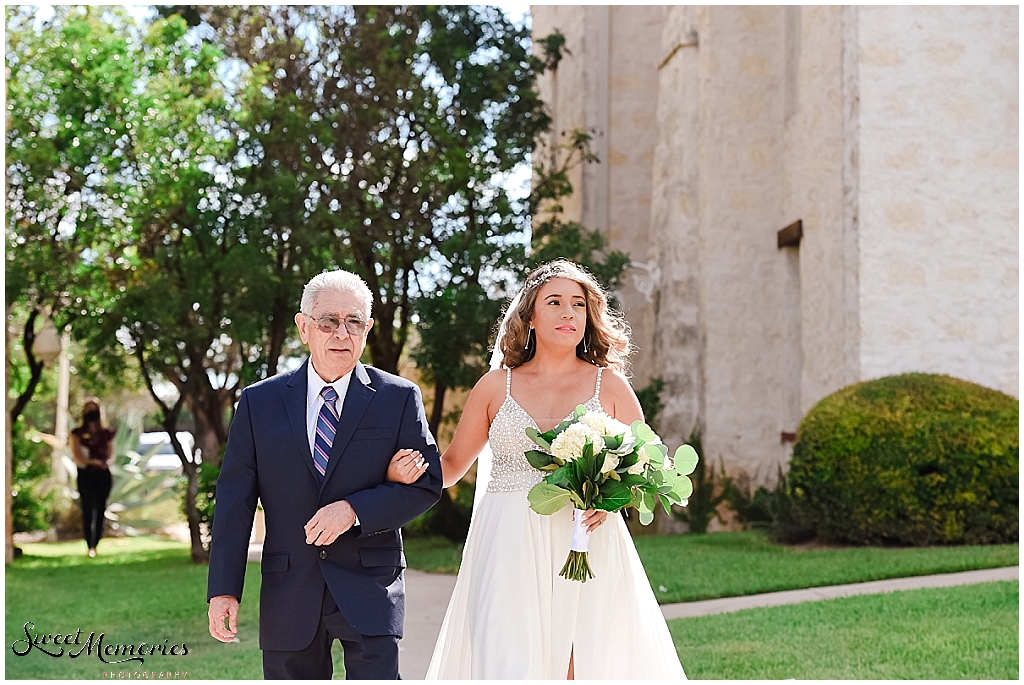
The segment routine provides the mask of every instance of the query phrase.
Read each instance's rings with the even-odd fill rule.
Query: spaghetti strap
[[[506,399],[510,397],[511,375],[511,368],[507,368],[506,387]]]
[[[596,384],[594,397],[599,399],[600,392],[601,380],[603,369],[603,367],[598,367],[598,371],[596,380]]]

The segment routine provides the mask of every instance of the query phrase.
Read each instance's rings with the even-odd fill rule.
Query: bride
[[[571,506],[549,516],[538,515],[528,506],[527,493],[545,474],[530,467],[523,453],[535,447],[524,432],[531,425],[545,432],[567,418],[578,404],[604,412],[627,424],[643,418],[641,406],[623,374],[630,348],[627,324],[608,308],[605,293],[593,277],[572,262],[557,260],[536,268],[510,306],[501,327],[490,372],[482,377],[470,394],[452,443],[441,457],[445,487],[457,484],[479,454],[477,497],[457,581],[427,673],[426,679],[685,679],[667,627],[623,519],[590,509],[582,517],[590,535],[589,558],[596,577],[585,583],[563,579],[558,574],[568,554],[573,527]],[[423,473],[422,458],[403,450],[396,455],[389,471],[389,479],[410,483]]]

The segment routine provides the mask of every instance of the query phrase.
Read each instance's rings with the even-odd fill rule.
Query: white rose
[[[631,430],[629,426],[611,417],[607,417],[607,423],[606,421],[607,430],[606,434],[616,436],[626,434],[631,434]]]
[[[601,468],[601,473],[608,473],[614,470],[618,466],[619,460],[617,455],[610,453],[606,453],[604,462]]]

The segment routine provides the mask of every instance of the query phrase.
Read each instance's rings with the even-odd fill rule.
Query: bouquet
[[[529,505],[540,515],[552,515],[571,502],[576,507],[572,543],[568,558],[559,575],[565,578],[583,582],[595,576],[588,562],[586,534],[582,524],[582,513],[589,508],[615,513],[626,507],[638,509],[641,525],[648,525],[653,520],[655,506],[659,500],[667,513],[673,504],[685,506],[693,488],[689,478],[699,460],[696,451],[687,444],[677,449],[673,459],[668,459],[668,448],[647,424],[639,420],[628,426],[601,412],[589,411],[580,404],[569,419],[544,434],[532,426],[526,429],[527,436],[542,449],[525,451],[526,458],[534,468],[549,474],[528,493]]]

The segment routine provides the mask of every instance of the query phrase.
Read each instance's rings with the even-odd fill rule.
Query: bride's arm
[[[492,371],[481,378],[471,392],[467,400],[452,442],[441,456],[441,462],[444,488],[451,487],[462,478],[487,442],[490,423],[504,399],[504,371]],[[418,452],[401,448],[393,457],[386,475],[388,481],[410,484],[419,479],[425,471],[426,463]]]
[[[450,487],[455,484],[464,476],[487,442],[489,426],[504,398],[505,386],[505,370],[497,370],[485,374],[472,390],[467,400],[452,442],[442,455],[441,460],[444,487]]]

